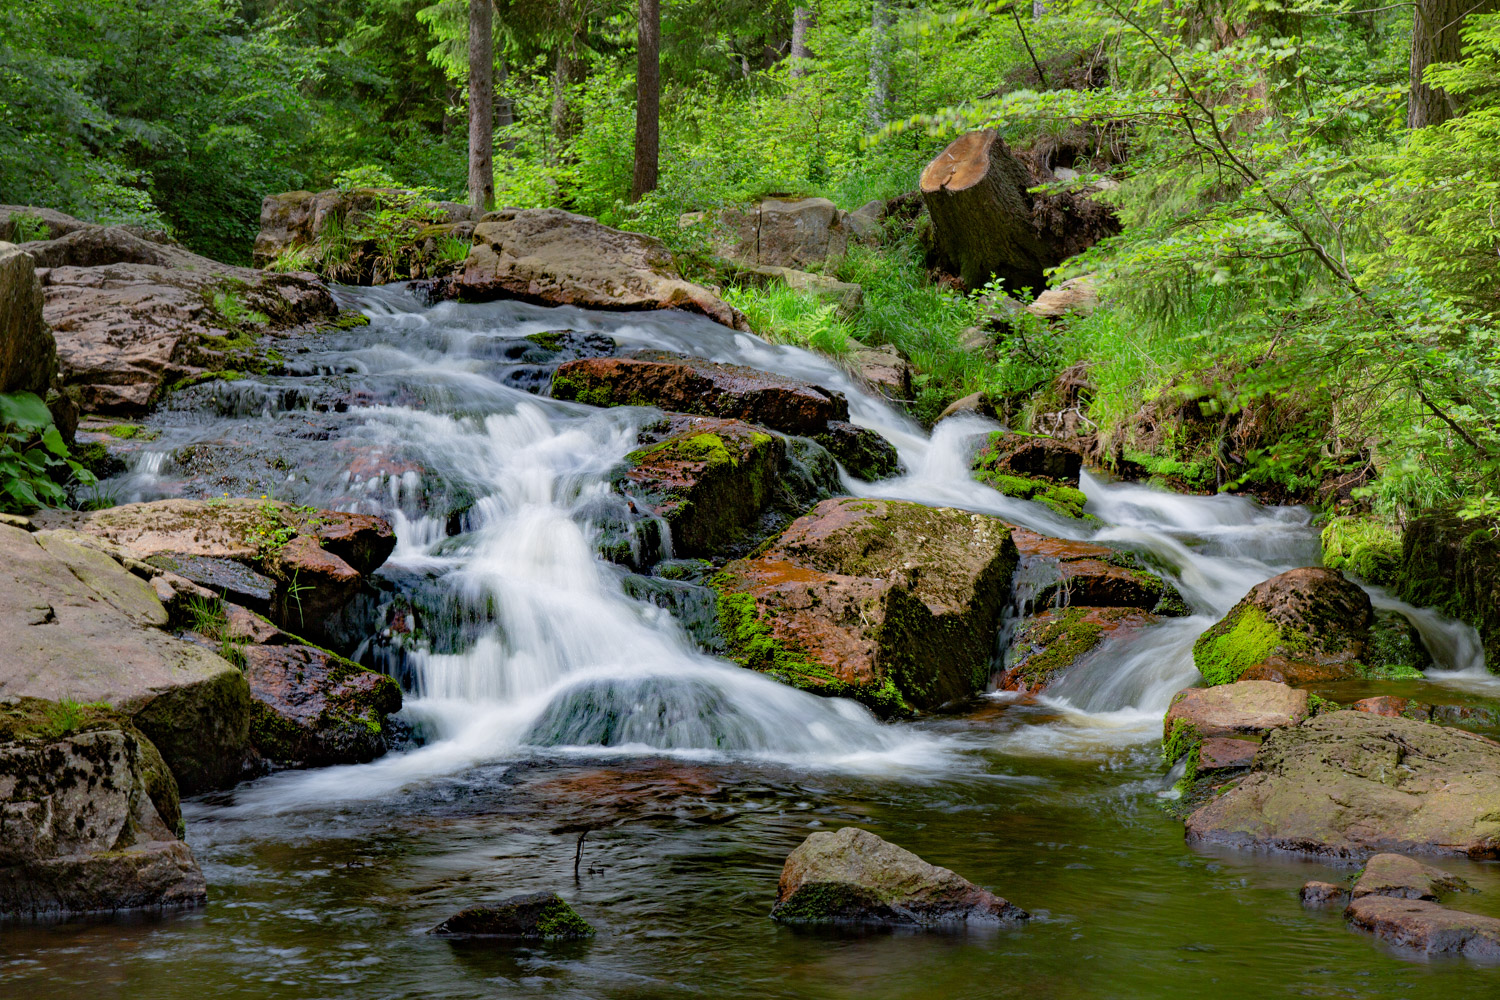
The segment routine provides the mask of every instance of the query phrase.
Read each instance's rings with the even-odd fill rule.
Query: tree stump
[[[1044,270],[1060,262],[1034,224],[1028,172],[993,129],[969,132],[952,143],[924,169],[919,185],[940,247],[958,267],[960,279],[971,289],[983,286],[993,275],[1004,280],[1008,292],[1027,287],[1038,293],[1045,287]]]

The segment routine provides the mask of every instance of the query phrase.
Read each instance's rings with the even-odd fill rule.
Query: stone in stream
[[[1179,722],[1191,725],[1201,738],[1242,735],[1262,735],[1271,730],[1301,724],[1309,715],[1309,695],[1307,691],[1272,681],[1243,681],[1210,688],[1190,688],[1175,694],[1164,719],[1164,732],[1169,734]]]
[[[566,940],[588,938],[596,932],[573,908],[553,892],[535,892],[508,897],[494,904],[477,905],[464,909],[443,921],[430,933],[451,938],[506,938],[528,940]]]
[[[1299,891],[1299,899],[1304,907],[1313,908],[1345,907],[1349,897],[1348,889],[1333,883],[1313,880],[1304,884]]]
[[[801,924],[872,924],[894,926],[1013,925],[1030,919],[1026,911],[947,869],[929,864],[918,856],[859,828],[845,827],[837,831],[813,833],[786,858],[771,916],[779,922]]]
[[[996,430],[976,454],[970,465],[974,478],[1007,496],[1039,502],[1065,517],[1083,518],[1086,497],[1078,487],[1082,458],[1076,447],[1051,438]]]
[[[1365,675],[1367,645],[1375,618],[1369,598],[1359,586],[1345,579],[1339,571],[1310,567],[1288,571],[1258,584],[1220,621],[1201,634],[1193,648],[1194,662],[1207,683],[1214,685],[1253,679],[1278,681],[1298,685]]]
[[[22,698],[0,702],[0,897],[0,916],[36,918],[143,908],[177,908],[201,905],[206,897],[205,880],[187,844],[182,841],[177,785],[154,745],[122,714],[96,705]]]
[[[828,499],[789,526],[775,542],[751,557],[730,563],[711,582],[719,594],[720,627],[737,662],[814,693],[855,698],[885,717],[938,706],[981,690],[988,679],[996,631],[1010,595],[1010,579],[1018,559],[1009,526],[995,517],[901,501]]]
[[[1447,509],[1412,519],[1403,532],[1399,567],[1395,573],[1394,588],[1402,599],[1421,607],[1433,607],[1476,628],[1483,643],[1486,664],[1500,664],[1500,575],[1495,571],[1500,564],[1500,535],[1494,530],[1498,522],[1493,518],[1469,518]]]
[[[515,299],[549,305],[564,305],[611,310],[680,309],[696,312],[733,329],[749,330],[744,316],[707,289],[682,279],[668,247],[655,237],[610,228],[590,218],[554,208],[521,210],[507,208],[484,216],[475,227],[470,252],[453,287],[464,302]]]
[[[1015,528],[1013,535],[1032,592],[1025,604],[1027,610],[1055,607],[1134,608],[1168,618],[1185,615],[1190,611],[1175,587],[1147,570],[1135,555],[1092,543],[1047,537],[1025,529]]]
[[[286,333],[334,320],[339,310],[326,285],[309,274],[273,274],[221,264],[188,251],[155,235],[124,227],[104,227],[72,220],[56,238],[23,245],[35,260],[44,298],[43,315],[54,334],[63,385],[76,388],[84,412],[130,415],[146,412],[170,385],[211,370],[235,369],[258,360],[258,353],[246,345],[247,338]]]
[[[1372,895],[1353,901],[1344,913],[1351,927],[1371,933],[1397,948],[1426,956],[1445,955],[1492,961],[1500,958],[1500,919],[1455,910],[1435,902],[1378,895]]]
[[[869,479],[892,475],[900,467],[893,447],[875,432],[849,423],[848,400],[842,393],[800,380],[735,365],[652,353],[630,358],[590,358],[567,362],[559,367],[552,383],[552,397],[601,406],[631,405],[654,406],[668,411],[747,421],[780,432],[814,438],[843,462],[852,474]]]
[[[1033,695],[1041,692],[1064,670],[1095,649],[1109,636],[1138,630],[1157,621],[1157,615],[1127,607],[1074,607],[1048,609],[1023,621],[1016,626],[1004,660],[1005,666],[997,681],[997,688]]]
[[[1412,720],[1336,710],[1269,733],[1257,754],[1252,772],[1229,790],[1201,807],[1186,820],[1189,842],[1345,856],[1387,851],[1456,855],[1479,859],[1500,858],[1500,744],[1478,735]]]
[[[116,557],[81,543],[66,532],[35,532],[0,524],[0,634],[6,637],[7,653],[0,674],[0,697],[28,697],[110,704],[126,715],[158,747],[186,793],[227,786],[237,780],[248,753],[249,688],[241,672],[220,656],[168,633],[169,615],[153,586],[130,570]]]
[[[854,341],[853,349],[845,359],[845,364],[856,378],[871,391],[893,402],[904,403],[912,400],[914,368],[894,345],[887,344],[872,348]]]
[[[1470,889],[1468,883],[1458,876],[1399,854],[1383,853],[1371,856],[1353,887],[1352,898],[1357,900],[1367,896],[1376,895],[1407,899],[1436,900],[1446,894]]]

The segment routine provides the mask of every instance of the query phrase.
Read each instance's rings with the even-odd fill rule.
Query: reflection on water
[[[1257,581],[1318,558],[1308,513],[1228,497],[1192,498],[1084,477],[1093,526],[1002,496],[968,479],[967,456],[993,425],[972,416],[945,421],[930,438],[817,355],[765,343],[684,314],[605,314],[504,303],[421,308],[399,286],[346,293],[372,317],[371,327],[308,340],[288,356],[290,375],[207,388],[151,421],[161,432],[118,485],[128,497],[260,491],[389,517],[400,539],[384,578],[423,613],[427,641],[369,651],[408,683],[407,715],[429,739],[421,748],[358,767],[285,773],[187,805],[191,840],[211,884],[211,903],[199,914],[0,930],[0,989],[6,996],[384,996],[1061,997],[1196,995],[1437,996],[1472,988],[1486,975],[1460,963],[1401,963],[1330,915],[1301,911],[1294,891],[1306,877],[1343,877],[1319,861],[1186,851],[1180,827],[1154,804],[1163,779],[1153,748],[1170,695],[1195,680],[1191,643]],[[909,474],[880,484],[844,482],[849,492],[985,511],[1049,534],[1086,538],[1143,554],[1178,586],[1196,613],[1110,641],[1033,704],[998,695],[962,712],[892,727],[852,703],[815,698],[700,653],[673,619],[624,595],[617,572],[593,554],[616,506],[608,478],[654,410],[596,410],[524,392],[546,376],[523,336],[562,328],[797,375],[847,392],[853,419],[895,442]],[[1040,917],[1024,930],[971,934],[819,935],[781,929],[766,919],[783,856],[811,831],[855,822],[998,891]],[[596,940],[564,948],[463,948],[424,933],[463,904],[531,889],[558,889],[602,930]],[[1493,693],[1473,631],[1375,594],[1413,619],[1441,666],[1437,682]],[[1444,863],[1499,898],[1495,866]]]

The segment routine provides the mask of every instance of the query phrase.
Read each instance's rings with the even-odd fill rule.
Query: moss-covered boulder
[[[1368,595],[1336,570],[1310,567],[1286,572],[1256,585],[1224,618],[1204,632],[1194,644],[1194,662],[1207,683],[1213,685],[1253,679],[1273,680],[1295,685],[1369,675],[1367,648],[1375,616]]]
[[[757,555],[728,564],[711,582],[719,594],[719,622],[732,656],[741,664],[815,693],[856,698],[886,717],[934,707],[979,691],[989,681],[999,620],[1010,598],[1010,581],[1017,559],[1009,525],[993,517],[906,502],[841,498],[822,502]]]
[[[786,452],[785,439],[742,421],[705,418],[680,418],[673,422],[668,438],[630,453],[620,488],[669,525],[674,555],[685,557],[709,555],[740,537],[759,519],[775,496],[778,473]]]
[[[570,905],[553,892],[536,892],[506,898],[496,903],[469,907],[443,921],[431,932],[439,936],[455,938],[508,938],[524,940],[569,940],[586,938],[594,935],[595,931]]]
[[[972,459],[971,472],[975,479],[1010,497],[1037,502],[1064,516],[1079,519],[1086,517],[1084,507],[1087,498],[1078,487],[1082,458],[1076,447],[1050,438],[1018,434],[1010,431],[995,431]]]
[[[1478,859],[1500,858],[1500,744],[1474,734],[1402,718],[1387,718],[1349,711],[1335,711],[1269,733],[1256,755],[1253,772],[1225,793],[1202,806],[1187,819],[1189,842],[1287,850],[1346,857],[1386,851],[1457,855]]]
[[[1394,587],[1403,599],[1415,605],[1436,608],[1477,628],[1483,642],[1486,662],[1492,671],[1500,670],[1500,520],[1489,518],[1466,519],[1451,512],[1438,512],[1413,519],[1402,534],[1400,567]]]
[[[1050,608],[1017,624],[1004,658],[1004,668],[998,679],[998,688],[1028,694],[1038,694],[1055,680],[1060,673],[1097,648],[1110,635],[1144,627],[1158,620],[1156,615],[1130,607],[1070,607]]]
[[[1399,530],[1373,515],[1342,515],[1331,519],[1321,530],[1320,537],[1324,565],[1370,583],[1385,586],[1397,582],[1401,561],[1401,535]]]
[[[854,827],[812,834],[786,858],[771,916],[779,922],[797,924],[830,924],[935,927],[972,925],[1013,925],[1029,919],[1029,914],[1005,899],[868,832]]]
[[[157,746],[186,793],[227,786],[238,779],[248,750],[249,691],[243,674],[222,656],[169,634],[170,616],[155,588],[120,561],[124,559],[149,576],[158,570],[83,543],[89,538],[51,531],[33,532],[0,524],[0,635],[6,636],[6,668],[0,671],[0,697],[36,697],[60,702],[105,703],[125,713]]]
[[[105,706],[24,698],[0,704],[0,909],[0,917],[30,917],[113,911],[143,907],[168,908],[198,906],[206,899],[205,881],[187,845],[183,842],[177,788],[155,747],[123,714]]]

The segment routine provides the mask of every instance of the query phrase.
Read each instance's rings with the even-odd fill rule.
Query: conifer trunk
[[[993,275],[1002,279],[1008,292],[1028,288],[1037,293],[1045,287],[1044,269],[1058,263],[1033,222],[1032,200],[1027,191],[1030,176],[1022,163],[1014,157],[996,131],[987,129],[964,134],[924,168],[919,185],[940,246],[955,265],[964,284],[971,289],[982,287]]]
[[[633,203],[657,187],[659,159],[660,47],[660,13],[659,0],[639,0],[637,92],[633,181],[630,199]]]
[[[469,28],[468,49],[469,71],[469,164],[468,181],[469,203],[476,211],[487,212],[494,208],[493,146],[494,106],[492,12],[492,0],[469,0]]]
[[[793,12],[793,22],[790,46],[790,55],[792,62],[788,75],[794,79],[805,77],[808,71],[807,61],[812,58],[807,42],[807,35],[814,23],[815,16],[807,6],[796,6]]]
[[[1430,86],[1423,81],[1424,70],[1433,63],[1456,62],[1461,58],[1462,41],[1461,32],[1467,15],[1491,13],[1497,7],[1494,0],[1422,0],[1416,0],[1410,56],[1410,82],[1407,123],[1413,129],[1439,124],[1456,116],[1459,110],[1445,91]]]
[[[869,129],[874,131],[884,127],[889,99],[890,63],[890,27],[891,23],[890,0],[872,0],[870,55],[870,89],[868,113]]]

